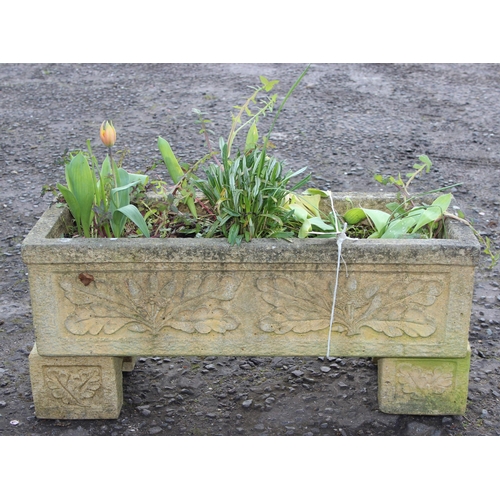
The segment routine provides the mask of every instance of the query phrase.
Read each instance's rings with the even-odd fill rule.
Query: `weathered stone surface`
[[[109,357],[43,357],[39,355],[35,345],[29,357],[31,382],[36,414],[37,418],[54,419],[113,419],[118,418],[123,402],[122,379],[122,359]]]
[[[454,415],[461,415],[465,413],[467,400],[470,363],[470,349],[466,357],[452,359],[408,358],[390,359],[386,358],[378,360],[378,375],[379,383],[378,394],[380,410],[386,413],[397,414]]]
[[[136,357],[128,356],[123,358],[123,362],[122,369],[123,372],[129,372],[133,371],[134,368],[138,358]]]
[[[337,258],[336,239],[315,239],[303,241],[254,240],[250,243],[231,247],[223,239],[58,239],[68,219],[68,210],[52,207],[40,220],[23,244],[23,257],[28,266],[37,348],[42,355],[142,356],[171,355],[317,356],[326,354]],[[330,352],[331,356],[419,357],[462,357],[466,355],[474,273],[479,247],[470,230],[461,224],[450,224],[448,240],[347,240],[343,247],[343,265],[338,289]],[[379,206],[389,199],[367,195],[364,206]],[[346,203],[343,195],[337,195],[336,203]],[[348,197],[356,203],[362,200],[351,193]]]

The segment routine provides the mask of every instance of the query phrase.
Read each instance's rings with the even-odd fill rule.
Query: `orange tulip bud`
[[[100,137],[104,145],[108,147],[112,147],[116,140],[116,131],[111,121],[104,121],[101,126],[100,131]]]

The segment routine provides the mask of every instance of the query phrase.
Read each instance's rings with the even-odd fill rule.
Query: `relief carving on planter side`
[[[45,384],[51,393],[52,397],[62,402],[67,405],[86,406],[90,405],[96,393],[102,387],[101,371],[100,367],[74,366],[44,367],[43,371]]]
[[[191,276],[184,274],[149,272],[129,275],[125,273],[116,273],[113,280],[105,276],[101,280],[98,273],[94,273],[95,280],[87,285],[82,284],[78,279],[67,279],[60,283],[66,297],[74,306],[74,312],[65,319],[65,326],[69,332],[76,335],[85,335],[114,334],[123,329],[137,333],[145,333],[158,334],[169,328],[189,333],[207,334],[213,331],[222,333],[236,329],[240,323],[230,312],[228,303],[233,299],[240,284],[240,280],[231,276],[224,277],[214,274],[198,274]]]
[[[410,363],[400,363],[397,369],[397,379],[403,393],[415,396],[424,396],[427,394],[442,394],[452,386],[454,373],[451,365],[446,367],[442,366],[427,369],[422,367],[413,365]]]
[[[443,291],[443,285],[435,278],[426,278],[416,274],[411,274],[400,277],[391,275],[383,282],[378,275],[377,281],[370,279],[370,273],[359,273],[340,278],[338,289],[334,320],[332,331],[351,336],[371,332],[377,332],[392,338],[406,336],[417,338],[430,336],[437,330],[435,316],[442,316],[442,311],[431,307]],[[290,332],[305,333],[329,328],[334,284],[331,280],[303,281],[299,279],[283,278],[262,278],[255,281],[264,301],[273,306],[269,313],[259,321],[259,326],[263,331],[284,334]]]

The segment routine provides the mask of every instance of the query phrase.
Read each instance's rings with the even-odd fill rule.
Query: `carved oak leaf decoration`
[[[174,273],[139,273],[133,277],[127,277],[121,284],[115,280],[109,282],[96,276],[94,281],[85,287],[78,282],[62,282],[61,286],[65,292],[65,296],[75,307],[74,312],[66,319],[65,324],[68,331],[76,335],[84,335],[113,334],[124,328],[132,332],[139,333],[149,332],[155,334],[169,328],[180,330],[189,333],[208,333],[212,331],[222,333],[237,328],[239,322],[227,312],[223,304],[233,299],[240,284],[240,279],[230,276],[222,278],[218,275],[207,273],[187,277]]]
[[[377,315],[380,317],[387,317],[387,319],[380,319],[366,320],[360,328],[369,328],[377,332],[383,333],[390,337],[399,337],[406,335],[415,338],[421,337],[424,338],[428,337],[434,333],[436,329],[434,318],[428,316],[420,309],[411,308],[406,309],[402,306],[401,308],[388,309],[385,313]]]
[[[87,400],[92,399],[97,391],[101,386],[101,379],[99,367],[77,367],[69,366],[67,367],[52,367],[47,369],[44,373],[47,387],[51,390],[52,396],[56,399],[62,400],[65,404],[70,405],[86,406]]]
[[[75,313],[71,315],[66,319],[65,326],[70,332],[76,335],[85,335],[83,334],[97,335],[102,332],[106,334],[112,334],[128,324],[132,324],[131,328],[135,326],[134,319],[126,318],[118,316],[112,317],[116,312],[103,307],[96,306],[88,308],[76,308]]]
[[[404,335],[407,335],[414,338],[421,337],[427,337],[433,334],[436,330],[435,326],[431,324],[412,322],[399,320],[395,321],[377,320],[370,321],[368,320],[361,326],[370,328],[378,332],[383,333],[390,337],[400,337]]]
[[[176,320],[172,322],[172,327],[190,333],[196,332],[206,334],[212,331],[219,333],[224,333],[236,329],[240,323],[233,317],[228,315],[224,309],[207,307],[202,307],[192,312],[184,312],[180,314]]]
[[[439,367],[432,369],[427,369],[407,363],[401,363],[398,367],[398,371],[397,375],[398,381],[402,386],[402,391],[407,394],[415,394],[419,395],[432,394],[442,394],[453,385],[453,372],[451,368]]]
[[[209,275],[203,276],[198,275],[185,280],[181,300],[172,310],[171,314],[172,318],[169,323],[170,327],[189,333],[196,332],[206,334],[212,331],[223,333],[234,330],[239,326],[240,322],[230,314],[223,306],[224,302],[231,301],[234,297],[242,279],[232,276]]]
[[[354,274],[340,281],[332,331],[348,335],[359,335],[366,331],[382,333],[391,338],[407,335],[414,338],[430,336],[437,330],[433,316],[425,314],[426,308],[434,304],[437,298],[442,292],[443,287],[439,281],[414,278],[415,276],[396,282],[391,278],[383,286],[369,282],[365,285]],[[317,281],[313,286],[304,281],[288,278],[265,278],[257,280],[257,287],[262,293],[261,297],[274,308],[258,322],[263,331],[281,334],[290,332],[303,333],[325,329],[329,327],[332,299],[333,282]]]
[[[137,323],[136,317],[130,315],[130,308],[126,305],[114,299],[116,292],[105,284],[101,282],[97,284],[94,282],[84,288],[79,289],[71,283],[61,283],[61,287],[66,291],[65,296],[76,306],[75,312],[66,319],[65,324],[66,328],[73,334],[78,335],[98,335],[99,333],[112,334],[125,326],[130,325],[132,329]]]
[[[357,322],[359,328],[370,328],[391,337],[396,337],[407,335],[414,338],[423,337],[428,337],[436,331],[435,318],[425,314],[426,307],[433,305],[438,297],[442,292],[442,285],[439,281],[415,279],[409,282],[392,283],[373,294],[372,305],[377,302],[377,308],[369,307],[365,313],[361,314]],[[368,316],[367,311],[373,318]]]
[[[260,319],[259,326],[263,331],[284,334],[292,331],[296,333],[306,333],[312,331],[316,331],[329,327],[329,313],[331,306],[325,298],[325,294],[313,287],[308,282],[292,280],[288,278],[262,278],[256,280],[256,286],[262,293],[261,297],[268,303],[274,306],[268,315]]]

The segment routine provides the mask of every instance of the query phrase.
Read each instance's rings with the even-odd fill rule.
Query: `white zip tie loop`
[[[337,233],[337,243],[338,251],[335,284],[333,294],[332,306],[330,319],[326,357],[330,357],[331,336],[333,327],[335,310],[337,293],[339,276],[340,267],[340,263],[342,258],[342,245],[344,241],[348,239],[353,240],[358,238],[351,238],[346,235],[346,232],[348,224],[344,222],[343,228],[341,232]],[[339,225],[339,220],[335,211],[334,206],[333,199],[331,191],[327,191],[330,199],[332,212],[335,219],[335,229],[337,229]]]
[[[342,245],[344,241],[348,238],[345,233],[347,228],[347,224],[345,222],[342,232],[337,235],[337,240],[338,254],[337,263],[335,284],[334,288],[332,306],[330,319],[328,339],[327,348],[327,352],[326,356],[330,357],[331,336],[334,319],[336,300],[338,284],[340,266],[342,249]]]

